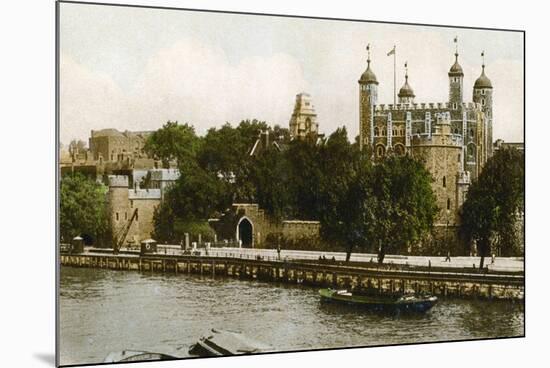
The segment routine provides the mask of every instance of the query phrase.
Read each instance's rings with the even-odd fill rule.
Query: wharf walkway
[[[141,254],[137,251],[124,250],[115,255],[108,249],[86,249],[84,253],[76,254],[61,253],[61,264],[66,266],[104,268],[122,270],[134,270],[144,272],[162,272],[196,274],[213,276],[227,276],[267,281],[305,284],[320,287],[346,288],[355,291],[373,291],[383,294],[392,294],[410,292],[427,292],[435,295],[508,299],[523,299],[524,287],[524,275],[518,267],[508,269],[504,271],[492,270],[480,271],[476,268],[460,267],[461,262],[456,262],[450,267],[434,267],[416,266],[411,263],[415,259],[403,258],[388,258],[388,262],[381,266],[371,261],[369,255],[361,255],[347,263],[343,261],[342,254],[323,253],[328,260],[319,260],[319,252],[282,251],[280,259],[275,250],[266,250],[234,248],[213,248],[207,251],[202,249],[191,254],[186,254],[177,246],[159,246],[157,253]],[[401,262],[390,264],[394,260]],[[439,257],[432,257],[436,261]]]
[[[389,265],[397,265],[422,267],[449,268],[450,270],[461,268],[478,268],[480,263],[480,257],[466,256],[451,257],[451,262],[445,261],[446,256],[417,256],[395,255],[385,255],[384,264]],[[218,248],[212,248],[208,251],[208,255],[226,257],[247,258],[251,259],[260,256],[266,259],[278,259],[278,255],[276,249],[264,249],[222,247]],[[485,257],[485,267],[491,272],[524,272],[524,259],[521,257],[495,257],[494,264],[491,257]],[[331,260],[333,256],[336,261],[345,261],[346,255],[344,252],[305,251],[299,250],[281,250],[280,255],[281,259],[295,260],[318,260],[321,256]],[[371,253],[352,253],[350,260],[352,262],[376,262],[378,255]],[[175,255],[181,255],[184,253],[178,245],[158,245],[159,253]],[[203,248],[197,250],[206,256],[207,251]]]

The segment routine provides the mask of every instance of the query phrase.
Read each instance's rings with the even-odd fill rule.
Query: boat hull
[[[272,351],[271,346],[249,338],[240,332],[227,330],[213,329],[211,335],[200,338],[195,344],[190,347],[189,354],[196,356],[208,357],[213,356],[242,355],[245,354],[253,354]]]
[[[328,289],[321,289],[319,292],[322,302],[327,302],[362,307],[372,310],[380,311],[424,313],[431,309],[437,302],[437,298],[433,296],[419,296],[397,297],[372,296],[354,295],[351,293]]]
[[[104,359],[104,363],[130,362],[152,361],[167,360],[171,360],[178,359],[177,357],[169,355],[163,353],[140,351],[125,350],[118,352],[112,352]]]

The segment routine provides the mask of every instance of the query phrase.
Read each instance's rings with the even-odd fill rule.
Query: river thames
[[[102,362],[109,352],[124,350],[143,350],[159,352],[186,358],[188,347],[214,327],[241,331],[282,351],[396,344],[422,342],[520,336],[524,334],[524,302],[450,299],[443,299],[425,315],[394,315],[382,314],[344,306],[320,303],[317,290],[307,286],[268,283],[220,277],[213,278],[179,274],[157,274],[80,268],[62,267],[60,285],[60,363],[64,365]]]

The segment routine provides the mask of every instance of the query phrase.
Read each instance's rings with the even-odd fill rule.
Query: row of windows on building
[[[382,136],[386,136],[387,134],[387,129],[384,127],[378,128],[380,127],[374,127],[374,136],[377,137]],[[395,127],[397,128],[392,129],[392,136],[404,136],[404,128],[400,127]],[[475,133],[473,129],[469,129],[468,134],[469,138],[473,138]],[[459,128],[455,128],[452,132],[456,135],[460,135],[461,134]],[[422,134],[422,131],[419,127],[416,132],[416,134]]]
[[[405,146],[401,144],[396,144],[393,148],[394,155],[395,154],[399,156],[404,156],[406,153]],[[376,146],[376,155],[379,159],[380,158],[384,157],[386,153],[386,147],[380,144]]]
[[[453,103],[452,108],[455,110],[459,109],[458,108],[458,103]],[[481,105],[484,106],[485,106],[486,102],[485,104],[485,98],[482,98],[481,101]],[[482,94],[484,94],[483,92]]]

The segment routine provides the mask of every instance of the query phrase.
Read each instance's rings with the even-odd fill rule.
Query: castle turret
[[[374,107],[377,103],[378,91],[378,82],[376,77],[370,66],[370,44],[367,47],[368,54],[367,63],[367,67],[358,81],[359,85],[360,113],[359,111],[360,127],[360,149],[373,144],[374,134],[373,129],[373,123]]]
[[[291,139],[304,139],[309,138],[316,139],[318,135],[318,129],[317,116],[315,112],[314,107],[311,101],[311,96],[306,93],[301,93],[296,96],[295,106],[289,124]]]
[[[458,48],[456,48],[455,53],[455,62],[451,67],[448,73],[449,81],[449,101],[453,109],[457,109],[461,105],[463,101],[463,79],[464,75],[463,70],[461,66],[458,61]],[[455,44],[457,43],[457,39],[455,36]]]
[[[402,104],[414,103],[415,94],[411,86],[409,85],[408,80],[408,76],[407,63],[405,63],[405,82],[403,86],[400,90],[398,94],[399,99],[399,103]]]
[[[487,127],[486,140],[484,144],[487,150],[487,155],[489,158],[492,154],[493,143],[492,138],[492,124],[493,120],[492,107],[492,98],[493,88],[490,80],[485,74],[484,51],[481,55],[483,59],[481,76],[475,81],[473,89],[473,101],[480,104],[487,123]]]
[[[108,197],[110,212],[111,227],[114,235],[119,234],[125,223],[128,219],[128,215],[129,207],[128,209],[129,197],[129,178],[125,175],[109,175],[108,178],[109,188]]]

